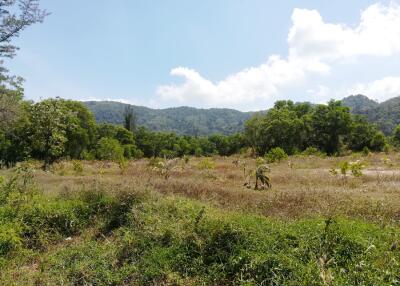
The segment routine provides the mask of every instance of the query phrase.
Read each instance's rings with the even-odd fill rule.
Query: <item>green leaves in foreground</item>
[[[340,219],[312,219],[288,222],[239,213],[228,213],[205,207],[195,202],[178,198],[168,198],[127,189],[113,189],[106,186],[96,185],[89,189],[49,198],[34,190],[34,186],[24,179],[26,175],[22,173],[1,183],[0,224],[0,281],[6,285],[171,285],[400,285],[400,252],[397,246],[400,239],[400,231],[395,227],[380,227],[371,223]]]
[[[337,219],[317,219],[289,222],[283,222],[250,215],[222,213],[182,199],[145,198],[129,191],[116,196],[91,191],[84,192],[73,200],[59,198],[55,209],[55,201],[41,202],[45,205],[38,218],[44,226],[40,233],[42,238],[51,238],[54,233],[48,232],[51,228],[63,237],[72,235],[72,242],[52,239],[53,243],[61,243],[60,247],[53,248],[49,245],[43,249],[36,250],[42,272],[25,271],[18,276],[21,281],[40,282],[44,284],[58,285],[63,283],[85,285],[398,285],[400,274],[399,265],[400,253],[393,245],[400,237],[398,229],[389,227],[383,228],[362,222]],[[11,265],[22,267],[18,259],[18,247],[30,248],[30,244],[24,244],[24,236],[19,236],[20,230],[10,224],[5,225],[9,243],[3,243],[2,250],[13,254],[15,258],[3,265],[1,279],[6,282],[12,279],[14,271]],[[92,230],[89,234],[83,230],[92,222]],[[72,221],[77,227],[72,229],[65,223]],[[65,230],[61,225],[67,225]]]

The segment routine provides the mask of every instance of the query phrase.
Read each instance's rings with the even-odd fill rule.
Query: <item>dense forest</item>
[[[226,135],[231,135],[243,131],[244,126],[244,122],[250,118],[252,114],[251,112],[242,112],[230,109],[198,109],[190,107],[182,107],[163,109],[151,109],[146,107],[136,106],[131,106],[136,117],[138,124],[147,128],[153,131],[164,131],[173,132],[181,135],[202,136],[218,133]],[[124,110],[128,105],[123,103],[107,101],[92,101],[84,103],[93,113],[97,122],[102,123],[122,124],[124,120]]]
[[[244,122],[254,115],[254,112],[242,112],[230,109],[200,109],[189,107],[182,107],[163,109],[152,109],[145,107],[135,106],[117,102],[107,101],[90,101],[84,103],[93,113],[97,122],[102,123],[109,123],[122,125],[124,120],[124,109],[130,106],[133,109],[138,125],[143,126],[153,131],[164,131],[176,133],[180,135],[203,136],[207,136],[218,133],[225,135],[230,135],[244,131]],[[342,105],[349,107],[353,114],[365,116],[369,122],[374,123],[387,135],[391,135],[395,128],[400,122],[400,97],[391,99],[381,103],[374,101],[363,95],[352,95],[342,99]]]
[[[343,99],[343,104],[351,108],[352,113],[356,114],[363,115],[371,122],[376,124],[386,135],[390,135],[394,130],[399,123],[400,125],[400,97],[396,97],[388,100],[381,103],[374,101],[363,95],[355,95]]]

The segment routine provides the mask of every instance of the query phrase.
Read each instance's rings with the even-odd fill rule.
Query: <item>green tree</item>
[[[393,132],[392,136],[392,140],[394,144],[394,145],[399,146],[400,146],[400,125],[397,125]]]
[[[381,151],[386,143],[386,139],[382,138],[381,132],[377,129],[375,125],[370,124],[364,117],[356,115],[353,119],[348,137],[348,148],[354,151],[362,151],[365,147],[370,150]]]
[[[333,154],[339,151],[341,147],[343,137],[347,135],[350,130],[352,122],[352,117],[349,108],[342,106],[340,101],[331,100],[327,105],[318,105],[313,112],[311,116],[311,121],[312,133],[311,144],[315,145],[319,149],[329,154]]]
[[[304,145],[305,132],[308,130],[304,123],[303,116],[301,113],[295,110],[295,105],[290,101],[278,101],[273,108],[264,115],[258,114],[247,122],[245,128],[245,133],[251,145],[259,155],[263,155],[270,150],[277,147],[284,149],[286,153],[290,154],[299,149],[303,149]]]
[[[37,157],[44,160],[44,168],[47,169],[47,167],[64,154],[67,141],[67,128],[75,128],[71,126],[76,123],[67,120],[71,117],[68,109],[65,106],[62,100],[56,99],[48,99],[35,104],[31,106],[30,115],[30,128],[29,132],[31,141],[32,153]]]
[[[67,140],[65,148],[65,155],[75,159],[81,159],[83,154],[87,152],[93,148],[96,142],[96,123],[93,114],[89,110],[83,103],[75,101],[68,100],[62,102],[66,110],[69,117],[67,119],[66,134]]]
[[[124,150],[122,146],[120,144],[118,140],[111,138],[104,137],[99,140],[96,153],[98,159],[103,160],[120,161],[124,159]]]
[[[135,132],[136,130],[136,117],[133,111],[133,110],[132,106],[128,105],[130,106],[126,106],[124,112],[124,128],[131,132]]]

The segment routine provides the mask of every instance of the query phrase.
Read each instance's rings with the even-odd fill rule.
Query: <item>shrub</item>
[[[82,162],[78,160],[74,160],[73,162],[72,160],[73,168],[73,169],[76,175],[82,175],[83,173],[84,168]]]
[[[118,140],[104,137],[99,140],[97,148],[97,158],[101,160],[105,160],[118,161],[123,159],[124,157],[124,150],[121,146]]]
[[[302,155],[309,156],[319,156],[323,154],[316,148],[314,147],[309,147],[305,149],[302,153]]]
[[[266,155],[266,160],[270,163],[278,162],[284,160],[288,158],[288,156],[285,151],[281,148],[279,147],[278,147],[271,149]]]
[[[362,171],[365,167],[365,166],[361,161],[357,160],[358,161],[350,162],[346,161],[340,162],[338,166],[341,174],[345,179],[349,170],[351,173],[354,177],[358,177],[362,176]],[[333,168],[329,171],[334,175],[338,175],[336,174],[338,173],[335,168]]]
[[[197,166],[198,169],[201,170],[214,170],[215,168],[215,162],[213,161],[209,158],[205,158],[199,162]]]
[[[4,224],[0,224],[0,257],[8,254],[9,253],[18,249],[22,246],[21,231],[20,226],[16,223],[8,223]]]
[[[362,152],[364,156],[368,156],[370,153],[370,151],[368,147],[366,146],[365,146],[362,151]]]

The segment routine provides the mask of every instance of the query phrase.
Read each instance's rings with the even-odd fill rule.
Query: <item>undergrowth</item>
[[[144,191],[139,191],[126,187],[116,192],[98,184],[78,192],[64,193],[55,198],[47,198],[33,183],[29,169],[20,169],[8,180],[0,179],[0,279],[2,285],[400,285],[400,251],[397,247],[400,237],[400,231],[394,226],[380,226],[362,221],[343,219],[336,217],[286,221],[239,213],[227,212],[187,199],[168,197]]]

